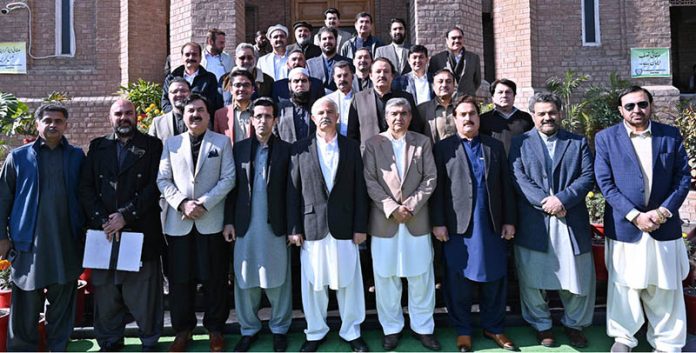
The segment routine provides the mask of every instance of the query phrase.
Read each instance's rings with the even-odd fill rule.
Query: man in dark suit
[[[372,64],[370,77],[375,87],[364,90],[356,93],[350,107],[347,131],[347,137],[355,140],[360,141],[361,147],[371,137],[387,130],[388,126],[384,114],[384,108],[386,103],[389,99],[399,97],[407,99],[410,103],[413,116],[409,130],[420,133],[425,133],[425,125],[420,116],[417,112],[415,103],[410,93],[399,91],[392,91],[391,87],[393,79],[394,68],[391,62],[385,58],[377,58]]]
[[[506,299],[507,241],[514,238],[516,218],[513,187],[509,176],[507,159],[502,145],[499,141],[478,133],[480,120],[477,100],[470,96],[463,96],[454,103],[457,134],[443,140],[435,145],[434,156],[437,169],[437,185],[430,202],[430,212],[434,235],[443,245],[443,258],[445,266],[444,296],[450,320],[457,334],[457,348],[464,353],[472,350],[472,327],[470,315],[474,290],[478,285],[480,292],[481,324],[485,337],[494,340],[499,347],[508,350],[515,350],[516,346],[504,333]]]
[[[403,75],[411,71],[408,59],[411,44],[406,42],[406,28],[405,21],[400,18],[392,18],[390,21],[390,36],[392,40],[390,44],[378,47],[375,52],[375,58],[384,57],[390,60],[396,68],[395,73],[396,76]]]
[[[442,69],[433,74],[433,85],[435,96],[433,99],[418,105],[418,110],[422,118],[426,124],[426,131],[434,144],[456,133],[453,114],[454,109],[453,104],[455,91],[454,80],[454,76],[450,70]]]
[[[369,48],[371,54],[374,57],[377,48],[383,45],[383,44],[378,38],[373,35],[373,25],[372,16],[366,12],[359,12],[355,17],[355,21],[354,25],[356,32],[355,36],[354,36],[344,43],[340,49],[340,55],[353,59],[358,48]]]
[[[368,352],[368,348],[361,336],[360,327],[365,315],[365,305],[361,269],[357,245],[365,241],[369,208],[367,192],[363,174],[363,165],[358,143],[350,140],[337,133],[336,128],[338,116],[336,103],[324,96],[312,106],[312,118],[317,127],[316,134],[294,144],[291,160],[291,178],[288,188],[288,237],[291,244],[302,246],[301,255],[302,278],[301,282],[303,307],[307,323],[306,335],[307,339],[300,351],[316,351],[324,340],[329,329],[326,323],[326,313],[329,289],[336,290],[342,323],[339,336],[350,344],[354,352]]]
[[[218,90],[218,81],[215,75],[205,70],[200,63],[201,61],[202,49],[200,45],[194,42],[190,42],[182,45],[181,52],[184,63],[166,76],[162,87],[161,106],[162,112],[166,113],[172,110],[172,102],[169,101],[169,85],[175,77],[183,77],[190,83],[191,91],[197,93],[205,97],[208,102],[210,112],[215,111],[223,106],[223,99]]]
[[[557,290],[564,307],[564,315],[561,321],[572,346],[578,348],[587,347],[587,339],[581,331],[592,323],[595,299],[595,274],[591,249],[591,238],[588,226],[589,217],[584,198],[594,185],[592,158],[586,139],[560,128],[562,101],[557,95],[549,93],[536,93],[530,100],[529,109],[534,115],[535,128],[513,139],[509,157],[518,196],[517,200],[518,218],[525,220],[518,225],[514,249],[519,282],[523,318],[537,331],[537,339],[540,344],[547,347],[555,346],[551,315],[545,296],[546,290]]]
[[[333,79],[333,68],[335,63],[342,61],[350,61],[350,59],[337,54],[336,41],[336,30],[332,28],[322,27],[319,32],[321,51],[321,55],[307,60],[307,68],[311,77],[317,78],[323,82],[323,86],[328,94],[336,90],[336,85]]]
[[[449,68],[455,75],[457,86],[457,91],[459,95],[468,95],[475,96],[477,90],[481,83],[481,77],[480,60],[478,55],[466,50],[463,44],[464,31],[460,27],[455,26],[446,33],[447,50],[446,50],[435,55],[430,59],[429,72],[433,73],[443,68]]]
[[[284,99],[290,99],[291,93],[289,83],[289,77],[275,81],[273,85],[272,99],[277,103]],[[306,61],[303,53],[298,48],[288,53],[288,59],[286,65],[288,72],[288,77],[291,70],[297,68],[306,68]],[[321,80],[310,76],[309,79],[309,92],[313,101],[325,95],[325,89]]]
[[[254,135],[235,144],[233,148],[235,164],[236,187],[227,197],[225,211],[225,227],[222,234],[228,242],[235,241],[233,263],[235,275],[234,292],[236,314],[240,323],[242,337],[233,350],[237,352],[247,352],[257,338],[262,326],[257,314],[263,290],[271,305],[272,309],[269,327],[273,335],[273,351],[285,351],[287,347],[287,333],[292,320],[292,305],[289,249],[287,245],[286,198],[288,167],[290,159],[291,145],[281,140],[271,133],[277,121],[277,107],[270,98],[264,97],[253,102],[251,121],[254,127]]]
[[[116,351],[123,348],[125,318],[129,312],[136,320],[143,351],[154,351],[163,327],[163,314],[162,273],[160,256],[164,241],[160,222],[152,221],[159,217],[159,192],[156,182],[159,162],[162,152],[162,143],[158,138],[143,134],[137,130],[136,109],[131,102],[121,99],[111,105],[109,118],[115,133],[92,140],[82,172],[80,187],[80,199],[88,221],[88,228],[102,230],[114,244],[119,243],[122,231],[143,233],[144,239],[141,257],[141,266],[138,272],[129,272],[113,270],[92,270],[95,306],[95,331],[99,347],[104,351]]]
[[[677,129],[651,120],[653,97],[644,87],[632,86],[621,93],[619,110],[623,121],[596,134],[596,147],[595,174],[597,182],[606,200],[604,223],[607,242],[606,256],[609,275],[607,309],[607,334],[615,339],[611,351],[629,351],[639,344],[634,335],[648,318],[647,340],[656,351],[680,351],[686,341],[686,317],[681,282],[688,275],[689,265],[685,247],[681,237],[681,219],[678,211],[689,191],[690,176],[687,156],[681,135]]]
[[[490,90],[495,108],[481,115],[481,133],[496,138],[504,144],[506,152],[509,152],[512,137],[519,135],[533,128],[534,124],[529,113],[519,110],[514,106],[516,94],[516,84],[512,81],[505,78],[493,81]]]
[[[408,52],[408,61],[412,70],[395,78],[392,86],[394,90],[401,90],[410,93],[413,97],[417,104],[421,104],[429,100],[434,96],[432,83],[433,75],[427,71],[428,55],[428,51],[426,47],[421,45],[413,45]]]
[[[301,50],[305,56],[306,59],[310,59],[321,55],[322,52],[319,46],[312,43],[312,26],[308,23],[304,21],[298,21],[293,24],[294,35],[296,43],[292,44],[287,47],[288,52],[297,49]]]

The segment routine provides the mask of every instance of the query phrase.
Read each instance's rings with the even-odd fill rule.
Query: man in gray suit
[[[307,60],[306,65],[311,77],[321,80],[326,91],[330,93],[336,90],[336,85],[333,79],[333,72],[334,64],[340,61],[349,61],[350,59],[337,54],[336,39],[337,33],[335,29],[324,27],[319,30],[321,55]]]
[[[184,120],[188,129],[187,133],[169,138],[165,144],[159,166],[157,184],[168,204],[168,208],[164,226],[168,247],[170,290],[169,300],[172,324],[176,337],[170,348],[171,352],[185,351],[197,322],[194,308],[195,302],[196,283],[200,282],[203,286],[205,309],[203,324],[209,333],[211,351],[216,352],[224,350],[223,329],[229,313],[227,285],[230,259],[230,249],[222,234],[223,227],[225,198],[235,184],[235,170],[230,139],[226,136],[207,130],[210,117],[204,97],[193,93],[184,103]]]
[[[429,72],[433,73],[443,68],[449,68],[455,75],[457,86],[457,91],[459,95],[468,95],[475,96],[477,90],[481,83],[481,75],[480,60],[479,56],[465,49],[463,41],[464,36],[464,32],[462,28],[455,26],[446,33],[446,38],[447,50],[441,52],[435,55],[430,59],[429,68]]]
[[[352,37],[351,33],[340,29],[340,13],[337,9],[332,7],[324,11],[324,21],[325,27],[332,28],[336,29],[337,33],[336,42],[336,46],[337,50],[341,48],[346,41]],[[317,33],[314,37],[314,45],[320,45],[320,39]]]
[[[390,60],[396,68],[395,73],[397,76],[406,74],[411,71],[411,68],[408,61],[409,51],[411,44],[406,42],[406,28],[405,21],[400,18],[392,18],[390,21],[390,34],[392,41],[390,44],[377,48],[375,52],[375,58],[384,57]]]
[[[561,322],[572,346],[582,348],[587,346],[587,340],[581,330],[592,323],[595,299],[595,275],[591,250],[591,239],[588,227],[589,219],[584,197],[592,188],[594,183],[592,158],[586,139],[560,128],[561,116],[561,99],[553,93],[537,93],[530,99],[529,110],[533,115],[535,128],[513,138],[509,158],[518,195],[517,202],[519,218],[523,220],[518,226],[514,249],[518,274],[523,317],[537,332],[537,340],[542,346],[550,347],[555,345],[551,315],[545,297],[546,290],[557,290],[565,310]]]
[[[165,114],[154,118],[149,128],[148,134],[158,138],[164,143],[170,137],[177,135],[186,131],[187,129],[183,119],[183,102],[190,96],[191,92],[189,83],[182,77],[174,77],[169,85],[168,94],[169,101],[172,102],[172,110]]]

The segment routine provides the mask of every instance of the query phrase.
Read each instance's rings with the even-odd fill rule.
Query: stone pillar
[[[445,33],[455,25],[462,27],[464,31],[464,44],[467,50],[477,54],[481,57],[482,75],[484,70],[483,49],[482,8],[482,2],[473,0],[444,1],[438,0],[410,0],[410,16],[413,22],[411,33],[412,42],[421,44],[427,47],[431,56],[446,49]]]
[[[194,41],[204,46],[207,30],[214,27],[220,29],[226,33],[226,52],[232,53],[237,45],[245,40],[245,0],[217,1],[175,0],[170,0],[170,45],[171,65],[172,69],[181,65],[181,46],[187,42]]]
[[[121,85],[136,81],[140,78],[149,81],[161,83],[163,78],[163,69],[168,50],[166,35],[166,0],[120,0],[120,47]]]

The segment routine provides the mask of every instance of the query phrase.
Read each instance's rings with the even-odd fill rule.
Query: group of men
[[[193,42],[182,46],[184,64],[165,79],[162,107],[170,110],[154,120],[147,135],[138,131],[134,104],[121,98],[110,107],[111,134],[92,140],[87,157],[63,136],[68,124],[68,109],[58,104],[45,104],[35,112],[38,140],[10,152],[0,173],[0,255],[12,258],[13,291],[8,350],[37,350],[38,337],[35,326],[46,299],[47,340],[51,350],[65,350],[72,330],[76,280],[81,270],[83,228],[100,230],[114,244],[132,232],[144,233],[140,271],[94,270],[95,332],[101,350],[116,351],[123,347],[124,323],[130,315],[137,321],[143,351],[155,350],[163,326],[163,263],[169,280],[169,308],[176,337],[169,351],[186,351],[196,325],[195,296],[200,283],[211,352],[225,350],[223,331],[230,309],[228,283],[230,264],[234,275],[234,304],[242,335],[233,350],[249,351],[263,327],[258,315],[263,292],[272,306],[269,325],[275,351],[286,351],[292,316],[291,246],[299,246],[301,303],[307,326],[301,351],[317,351],[326,338],[329,290],[335,290],[341,319],[339,335],[356,352],[369,351],[359,329],[365,317],[363,265],[373,274],[378,319],[383,329],[383,349],[396,350],[406,325],[401,304],[403,278],[407,283],[410,333],[430,350],[442,349],[434,333],[435,266],[442,265],[444,298],[459,352],[473,350],[471,308],[477,296],[483,334],[505,350],[518,349],[505,332],[508,248],[511,242],[519,281],[523,318],[533,327],[540,345],[557,346],[545,291],[558,291],[565,310],[561,322],[571,345],[580,348],[589,344],[582,330],[593,322],[595,284],[585,195],[597,184],[606,198],[607,266],[610,272],[607,309],[607,334],[615,339],[611,351],[629,351],[638,344],[635,335],[648,316],[648,342],[658,351],[678,351],[685,343],[685,312],[680,285],[689,268],[680,234],[678,210],[688,191],[689,177],[686,154],[679,131],[651,120],[653,101],[649,91],[635,85],[622,93],[618,109],[624,121],[597,134],[594,162],[586,139],[561,128],[562,102],[555,94],[539,92],[530,97],[529,114],[515,108],[516,83],[503,78],[490,85],[496,109],[483,115],[473,94],[479,85],[478,57],[464,50],[460,28],[446,32],[449,51],[428,58],[425,46],[404,46],[405,23],[397,19],[391,22],[392,43],[383,47],[371,33],[371,17],[363,12],[356,17],[356,36],[337,31],[338,10],[326,10],[326,23],[311,43],[311,25],[295,24],[296,48],[286,48],[288,30],[282,25],[272,26],[266,34],[273,51],[256,60],[260,47],[240,43],[235,53],[233,70],[223,53],[224,34],[211,30],[205,50]],[[371,262],[361,261],[360,247],[369,237]]]

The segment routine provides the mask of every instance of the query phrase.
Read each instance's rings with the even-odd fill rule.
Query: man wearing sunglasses
[[[655,351],[680,351],[686,340],[686,318],[681,282],[688,275],[689,265],[685,246],[681,238],[681,222],[678,210],[688,193],[690,179],[687,155],[679,131],[674,127],[651,121],[653,97],[644,87],[632,86],[621,93],[619,110],[623,121],[596,134],[596,154],[595,169],[596,181],[607,201],[604,220],[607,252],[606,256],[609,275],[607,307],[607,334],[615,340],[611,352],[628,352],[639,344],[634,334],[642,327],[646,316],[648,321],[647,339]]]

